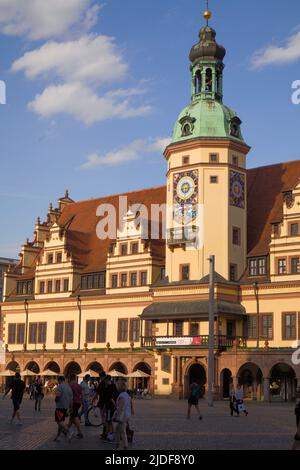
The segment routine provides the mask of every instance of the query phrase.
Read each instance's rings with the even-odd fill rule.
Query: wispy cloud
[[[94,26],[97,21],[100,6],[96,4],[91,0],[7,0],[0,0],[0,30],[3,34],[18,36],[24,36],[30,39],[35,40],[46,39],[60,36],[66,33],[75,25],[80,25],[82,30],[88,31]]]
[[[135,140],[130,143],[112,151],[102,155],[97,153],[93,153],[87,157],[87,162],[80,167],[84,169],[89,169],[101,166],[114,166],[124,164],[133,161],[141,159],[145,154],[149,154],[157,152],[162,152],[170,142],[170,138],[157,138],[155,139],[141,139]]]
[[[286,40],[286,45],[279,47],[281,46],[270,45],[254,53],[251,62],[251,68],[256,69],[261,68],[270,65],[279,65],[283,64],[297,62],[300,58],[300,32],[298,27],[297,31],[290,37]]]

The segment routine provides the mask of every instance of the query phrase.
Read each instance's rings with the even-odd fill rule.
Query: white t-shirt
[[[124,405],[122,413],[120,417],[120,420],[123,421],[123,422],[128,420],[131,416],[131,399],[127,392],[123,392],[118,396],[116,404],[118,409],[120,401],[122,398],[124,401]]]

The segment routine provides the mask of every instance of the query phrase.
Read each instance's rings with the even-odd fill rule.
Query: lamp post
[[[213,399],[214,377],[214,317],[215,313],[214,302],[214,281],[215,261],[215,257],[211,255],[209,259],[210,267],[210,276],[209,289],[209,343],[208,366],[208,406],[213,408]]]
[[[257,329],[256,327],[257,333],[257,348],[259,348],[260,329],[260,321],[259,302],[259,294],[258,283],[256,282],[253,284],[256,301],[257,314],[256,317]]]
[[[81,298],[79,294],[77,297],[77,305],[79,313],[79,324],[78,341],[78,349],[80,352],[81,338],[81,313],[82,315],[81,308]]]

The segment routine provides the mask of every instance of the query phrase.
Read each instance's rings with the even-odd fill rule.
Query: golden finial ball
[[[203,15],[204,19],[208,21],[209,20],[211,19],[212,15],[211,11],[207,10],[203,13]]]

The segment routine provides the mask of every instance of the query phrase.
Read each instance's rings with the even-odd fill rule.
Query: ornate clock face
[[[194,220],[197,216],[198,192],[198,171],[194,170],[176,174],[174,175],[173,188],[174,219],[174,220],[181,224],[186,224]]]
[[[237,172],[231,171],[230,176],[230,205],[233,206],[244,209],[245,207],[245,176],[242,174]]]

